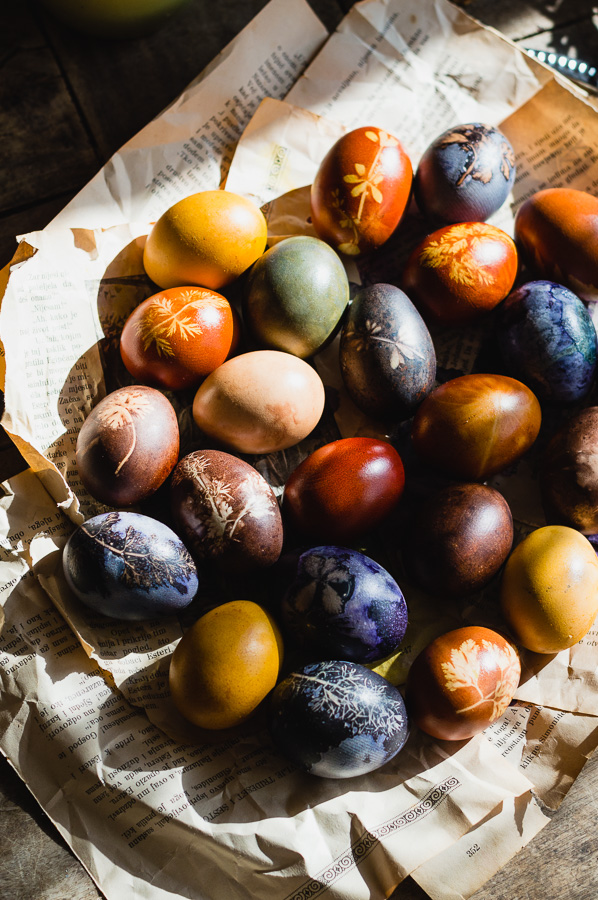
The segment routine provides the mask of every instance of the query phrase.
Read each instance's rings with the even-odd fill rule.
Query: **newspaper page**
[[[215,167],[185,149],[211,122],[264,65],[283,51],[302,68],[323,43],[322,29],[301,0],[274,0],[183,96],[135,138],[47,230],[24,238],[11,268],[0,312],[0,332],[6,353],[6,410],[3,421],[32,468],[4,486],[1,660],[0,746],[110,900],[129,890],[134,897],[247,897],[282,898],[324,894],[342,899],[385,897],[410,873],[433,898],[469,896],[548,822],[540,804],[555,808],[598,742],[593,709],[592,636],[550,680],[562,679],[558,705],[543,678],[554,662],[536,671],[529,659],[519,702],[489,731],[454,747],[414,732],[399,757],[367,777],[342,781],[314,779],[297,771],[271,747],[261,718],[235,733],[197,733],[178,720],[169,701],[166,676],[169,655],[186,623],[104,624],[83,612],[65,587],[60,564],[61,549],[73,525],[102,508],[82,490],[73,456],[78,428],[93,405],[124,376],[115,365],[118,334],[127,312],[148,294],[140,256],[150,222],[163,207],[201,185],[218,187],[231,159]],[[559,100],[577,113],[569,128],[594,127],[595,112],[507,42],[468,19],[446,1],[367,0],[356,6],[281,103],[296,73],[290,69],[285,91],[268,89],[253,121],[248,106],[230,132],[229,155],[243,132],[225,187],[240,185],[247,166],[254,167],[241,192],[268,203],[269,224],[280,223],[284,233],[302,233],[305,196],[321,150],[355,123],[372,122],[404,135],[414,164],[428,141],[457,118],[506,124],[522,168],[530,146],[543,138],[527,123],[519,146],[517,115],[531,105],[557,127]],[[466,610],[432,608],[420,617],[416,595],[410,595],[411,628],[401,653],[380,668],[400,685],[417,648],[453,620],[492,617],[491,591]],[[470,371],[478,351],[475,334],[458,334],[447,340],[442,365]],[[529,473],[514,471],[501,487],[519,497],[520,528],[529,527],[538,511],[528,496]],[[185,448],[195,440],[188,405],[174,396]],[[284,460],[273,458],[253,462],[280,486],[285,476]],[[596,165],[571,162],[572,186],[596,177]],[[548,153],[543,178],[559,170],[559,152],[572,152],[565,139]],[[392,282],[397,262],[385,252],[375,265]],[[271,132],[264,155],[259,124],[267,118]],[[512,220],[519,184],[503,213]],[[336,369],[333,352],[324,362],[332,378]],[[365,270],[350,272],[354,281],[374,276]],[[338,434],[354,428],[341,414]],[[295,200],[290,226],[286,201]],[[287,130],[276,134],[278,118]]]

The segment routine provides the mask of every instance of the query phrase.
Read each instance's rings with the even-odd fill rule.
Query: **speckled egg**
[[[81,427],[76,443],[76,459],[80,477],[86,490],[96,499],[110,506],[119,507],[133,506],[153,494],[164,482],[177,462],[179,451],[179,432],[178,423],[173,406],[163,394],[149,386],[135,385],[121,388],[106,395],[94,408]]]
[[[405,698],[409,717],[421,730],[440,740],[464,740],[482,731],[502,716],[511,701],[518,686],[521,674],[521,666],[518,652],[513,644],[495,630],[478,626],[466,626],[441,635],[433,640],[417,656],[408,673]]]
[[[409,157],[398,139],[380,128],[365,126],[348,132],[335,143],[321,162],[311,188],[311,203],[312,221],[317,234],[341,253],[356,256],[381,246],[392,234],[402,218],[410,197],[413,174]]]
[[[428,323],[440,326],[453,326],[478,320],[498,305],[512,289],[518,268],[518,258],[515,244],[510,236],[495,226],[481,222],[463,222],[441,228],[426,237],[412,252],[403,270],[402,287]]]
[[[454,478],[470,481],[481,481],[511,465],[530,449],[538,435],[541,422],[541,407],[534,393],[523,383],[508,376],[474,373],[449,380],[432,391],[419,407],[413,420],[412,439],[414,449],[422,461]]]
[[[175,614],[189,604],[197,592],[198,584],[196,568],[191,556],[180,538],[166,525],[150,517],[132,512],[114,511],[93,516],[77,528],[68,539],[63,552],[63,568],[68,585],[78,598],[89,608],[112,618],[124,620],[140,620]]]
[[[436,375],[436,356],[433,342],[425,322],[407,295],[397,287],[387,284],[374,284],[360,290],[353,299],[341,331],[339,357],[342,379],[349,395],[358,408],[375,419],[387,421],[401,421],[410,417],[420,403],[433,387]]]
[[[197,559],[208,561],[225,571],[242,572],[260,569],[272,565],[280,556],[283,535],[282,522],[278,503],[271,487],[255,468],[248,463],[226,452],[208,449],[195,451],[185,456],[177,465],[173,473],[170,486],[171,508],[175,527]]]
[[[340,779],[364,775],[375,770],[393,758],[403,747],[408,737],[409,725],[401,692],[381,676],[361,665],[350,661],[329,660],[307,665],[293,672],[277,685],[271,696],[269,712],[269,728],[274,743],[283,755],[303,770],[320,777]]]
[[[481,123],[471,123],[454,126],[435,139],[425,151],[418,165],[414,182],[414,192],[417,204],[424,215],[435,221],[449,223],[472,221],[484,221],[502,206],[512,188],[516,174],[515,155],[512,146],[506,136],[497,128]]]
[[[544,451],[540,472],[540,487],[547,523],[567,525],[589,535],[598,532],[598,406],[591,406],[581,410],[570,418],[552,437]]]
[[[327,658],[350,660],[359,663],[367,663],[381,659],[396,650],[403,639],[407,625],[407,605],[402,592],[396,581],[383,567],[361,552],[336,546],[321,546],[307,550],[299,558],[295,575],[283,598],[281,609],[284,623],[290,634],[325,654]]]
[[[197,726],[211,730],[227,729],[241,724],[251,717],[278,680],[283,654],[283,644],[277,624],[269,613],[255,602],[240,600],[226,603],[205,613],[185,633],[177,645],[171,659],[169,671],[169,682],[171,697],[176,707],[186,719]]]
[[[238,452],[252,454],[265,454],[291,447],[306,437],[317,425],[324,409],[325,393],[322,380],[313,367],[303,360],[285,352],[274,350],[259,350],[245,353],[228,360],[207,376],[195,395],[193,406],[193,418],[201,430],[209,437]]]
[[[271,349],[285,351],[301,358],[309,357],[321,350],[335,332],[349,300],[349,283],[345,269],[339,257],[329,245],[316,238],[299,235],[282,240],[264,253],[251,270],[245,291],[243,311],[244,321],[260,346]]]
[[[497,343],[506,368],[510,374],[527,384],[542,401],[558,405],[575,403],[587,396],[593,384],[596,370],[597,350],[596,329],[586,307],[578,297],[565,287],[554,282],[542,280],[526,283],[509,295],[500,310],[497,325]]]

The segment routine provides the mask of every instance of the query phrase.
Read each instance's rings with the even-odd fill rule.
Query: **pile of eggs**
[[[569,189],[540,190],[523,203],[515,220],[515,239],[486,221],[508,198],[516,176],[514,150],[499,129],[475,122],[451,128],[424,152],[415,174],[400,140],[377,127],[359,127],[336,142],[322,161],[311,189],[311,220],[317,237],[294,236],[267,247],[267,221],[253,202],[225,190],[201,192],[181,200],[163,214],[147,237],[143,265],[157,289],[132,312],[121,331],[121,357],[133,383],[105,396],[84,422],[77,441],[80,478],[91,495],[111,509],[79,525],[66,544],[63,559],[66,579],[76,598],[95,612],[124,621],[178,614],[196,600],[200,611],[171,655],[169,683],[173,702],[182,715],[199,728],[220,731],[265,715],[274,746],[298,767],[321,777],[346,778],[370,772],[397,756],[415,728],[441,740],[464,740],[501,717],[519,685],[522,653],[557,654],[587,634],[598,612],[598,558],[592,544],[598,525],[598,408],[589,404],[596,373],[597,337],[587,306],[598,290],[597,198]],[[408,627],[408,589],[462,603],[495,583],[500,630],[473,623],[437,636],[415,657],[401,691],[375,669],[402,649]],[[539,481],[547,523],[516,543],[511,510],[503,494],[485,482],[514,465],[544,438],[547,420],[560,423],[542,453]],[[374,254],[404,227],[412,200],[429,233],[407,256],[400,284],[367,283],[352,296],[343,259]],[[350,400],[377,425],[369,434],[318,442],[327,393],[311,360],[337,338],[339,371]],[[436,346],[444,331],[494,319],[496,367],[438,382]],[[167,392],[188,396],[197,435],[196,449],[181,454],[179,425]],[[397,573],[382,565],[367,543],[381,533],[401,550]],[[214,575],[233,584],[234,598],[202,607],[203,584]],[[257,457],[282,452],[271,463],[286,472],[280,498],[258,470]],[[309,437],[317,444],[289,473],[285,453]],[[135,510],[158,495],[163,498],[164,522]],[[262,603],[249,596],[248,584],[261,584]],[[523,281],[522,259],[537,279]]]

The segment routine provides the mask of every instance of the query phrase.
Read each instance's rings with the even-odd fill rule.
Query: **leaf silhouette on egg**
[[[131,456],[136,446],[137,435],[135,425],[135,417],[141,417],[151,409],[151,401],[144,392],[131,388],[126,395],[120,395],[116,397],[108,396],[104,401],[104,405],[98,409],[98,422],[110,430],[119,430],[125,427],[131,427],[133,434],[129,448],[116,467],[114,474],[117,475]]]
[[[189,290],[181,293],[182,305],[162,295],[158,295],[148,308],[147,313],[137,324],[137,333],[142,338],[143,348],[146,352],[153,342],[159,355],[174,357],[175,353],[171,339],[176,336],[180,340],[187,341],[203,334],[202,326],[193,318],[193,312],[207,305],[224,307],[229,306],[224,299],[218,300],[213,293],[200,290]]]
[[[491,142],[485,128],[482,126],[477,128],[464,128],[451,132],[439,143],[439,147],[446,147],[458,143],[468,155],[468,164],[464,168],[456,182],[457,187],[461,186],[468,176],[486,185],[492,180],[493,172],[491,167],[480,162],[480,153],[486,144]],[[503,142],[501,149],[503,154],[501,168],[501,172],[507,181],[510,176],[508,164],[513,153],[507,153],[508,146]],[[511,165],[515,165],[513,159]]]
[[[465,713],[486,703],[493,703],[492,720],[498,718],[507,707],[519,681],[520,670],[518,657],[513,647],[507,643],[504,647],[500,647],[485,639],[481,643],[469,638],[458,647],[451,650],[449,662],[443,662],[441,666],[445,679],[445,687],[451,692],[463,689],[471,689],[479,694],[479,699],[473,703],[454,710],[458,713]],[[495,657],[502,676],[496,680],[493,690],[484,695],[479,683],[482,672],[481,654],[492,653]]]
[[[446,268],[448,276],[452,281],[470,286],[481,283],[488,285],[495,283],[495,275],[489,268],[476,261],[475,251],[482,246],[485,240],[502,240],[496,230],[482,223],[464,223],[460,225],[454,225],[436,240],[430,241],[420,254],[420,263],[430,268]]]
[[[381,325],[368,319],[363,329],[356,329],[354,323],[349,323],[344,334],[346,342],[359,352],[366,350],[373,341],[390,345],[391,349],[389,364],[392,369],[396,369],[405,364],[407,360],[424,359],[426,355],[419,349],[411,345],[401,336],[410,330],[405,327],[401,326],[395,338],[386,337],[379,333],[383,330]]]

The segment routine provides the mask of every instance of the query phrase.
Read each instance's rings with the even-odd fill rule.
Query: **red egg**
[[[510,292],[517,274],[518,260],[515,244],[509,235],[494,226],[479,222],[466,222],[442,227],[426,237],[411,254],[403,273],[403,288],[427,322],[443,326],[455,325],[476,320],[499,304]]]
[[[202,379],[225,361],[234,345],[235,325],[231,306],[223,296],[207,289],[191,286],[173,288],[157,293],[143,301],[129,316],[123,328],[120,345],[122,359],[128,371],[137,381],[166,389],[175,390],[198,386]]]
[[[413,176],[410,159],[398,139],[377,127],[361,127],[342,136],[328,152],[321,163],[311,188],[311,207],[313,224],[318,236],[342,253],[355,256],[378,247],[386,241],[398,226],[409,200]]]
[[[389,443],[373,438],[358,437],[340,439],[317,449],[298,466],[287,480],[283,497],[283,518],[300,532],[318,540],[334,543],[348,543],[377,525],[396,507],[402,495],[405,481],[403,464],[398,452]]]

